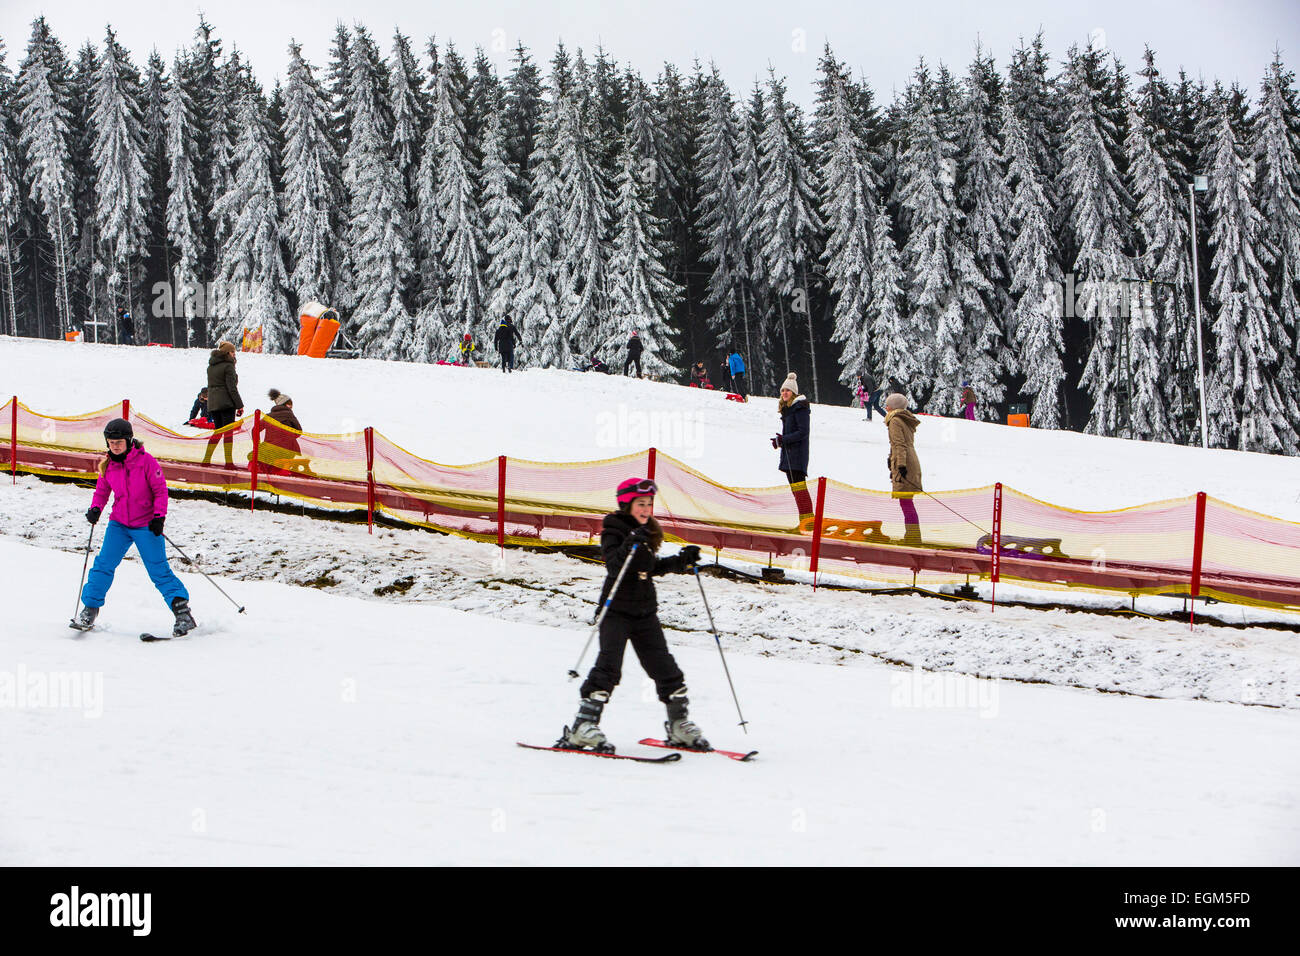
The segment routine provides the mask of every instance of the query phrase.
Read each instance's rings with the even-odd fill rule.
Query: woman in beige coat
[[[907,408],[907,400],[901,393],[895,393],[888,396],[885,402],[886,413],[885,422],[890,444],[887,462],[891,479],[893,496],[899,498],[905,524],[904,544],[915,545],[921,544],[919,519],[912,499],[915,493],[923,491],[921,466],[914,445],[915,432],[920,423],[918,418]]]

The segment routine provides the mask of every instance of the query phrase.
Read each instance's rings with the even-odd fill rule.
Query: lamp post
[[[1197,175],[1189,185],[1189,206],[1191,218],[1191,236],[1194,282],[1195,315],[1201,428],[1203,448],[1208,448],[1208,425],[1205,398],[1205,385],[1199,291],[1199,278],[1195,212],[1196,192],[1205,192],[1208,188],[1208,180],[1207,176]]]

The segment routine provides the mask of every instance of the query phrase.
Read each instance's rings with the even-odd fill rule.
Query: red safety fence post
[[[15,394],[12,399],[11,414],[11,478],[13,483],[16,484],[17,435],[17,422],[18,398]]]
[[[373,472],[374,454],[374,432],[373,427],[366,427],[364,431],[367,463],[368,527],[368,533],[373,534],[373,520],[375,504],[375,488]]]
[[[1002,512],[1003,484],[999,482],[995,484],[992,532],[992,553],[991,576],[992,585],[991,600],[991,612],[996,608],[996,585],[999,581],[1000,571],[1000,539]]]
[[[653,481],[655,477],[656,467],[657,449],[653,447],[648,449],[647,479]]]
[[[818,487],[815,511],[810,569],[813,576],[813,587],[815,592],[817,584],[817,575],[820,545],[821,541],[825,494],[826,488],[826,478],[821,476],[818,480]]]
[[[123,399],[121,409],[121,418],[128,421],[130,417],[130,404],[129,399]]]
[[[250,511],[255,509],[255,494],[257,489],[261,423],[261,410],[255,410],[252,440],[253,444],[253,452],[250,464],[251,477],[250,490]]]
[[[498,525],[497,534],[498,546],[504,551],[504,527],[507,457],[501,454],[498,458],[498,485],[497,518]]]
[[[1207,494],[1200,491],[1197,495],[1190,595],[1190,608],[1189,629],[1194,628],[1194,606],[1195,599],[1199,594],[1202,564]]]

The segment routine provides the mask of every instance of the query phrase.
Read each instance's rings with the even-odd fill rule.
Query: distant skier
[[[810,426],[810,406],[806,397],[800,394],[795,373],[790,372],[781,387],[778,408],[782,422],[782,432],[772,438],[772,447],[780,450],[779,470],[785,472],[799,510],[801,524],[815,513],[806,483],[809,454]]]
[[[91,525],[97,524],[111,491],[114,501],[109,523],[99,552],[81,593],[82,609],[76,623],[85,628],[92,627],[115,576],[115,570],[133,543],[150,578],[174,616],[173,636],[181,636],[197,626],[188,606],[188,591],[171,569],[167,561],[162,535],[168,507],[168,492],[161,468],[158,463],[133,436],[133,428],[127,420],[114,419],[103,429],[108,453],[98,466],[98,480],[86,518]]]
[[[898,392],[888,396],[885,402],[887,411],[885,422],[890,443],[887,460],[892,486],[893,497],[898,498],[904,516],[905,528],[904,544],[921,545],[919,517],[912,499],[918,493],[923,491],[921,467],[914,445],[914,437],[920,421],[907,407],[907,398]]]
[[[603,606],[627,560],[632,560],[599,627],[600,650],[594,665],[580,688],[580,706],[571,728],[565,726],[561,746],[609,752],[614,750],[599,727],[599,719],[615,688],[620,682],[625,649],[629,640],[643,668],[656,685],[658,697],[667,707],[666,736],[669,743],[696,749],[710,748],[699,727],[689,718],[686,680],[669,650],[657,614],[657,597],[653,577],[668,573],[689,573],[699,560],[699,547],[687,544],[676,556],[656,557],[664,538],[662,529],[652,515],[656,485],[648,479],[630,478],[619,484],[616,495],[619,510],[604,516],[600,550],[608,573],[597,605]]]
[[[505,315],[498,327],[494,337],[494,344],[501,357],[501,365],[503,373],[512,373],[514,365],[514,350],[518,336],[518,332],[510,317]]]
[[[643,377],[641,359],[644,350],[644,346],[637,331],[633,330],[627,344],[627,357],[625,361],[623,374],[628,376],[630,367],[635,364],[638,379]]]
[[[747,401],[747,389],[745,381],[746,368],[742,357],[739,352],[733,350],[730,354],[727,361],[731,376],[733,391],[743,399]]]
[[[472,356],[477,349],[471,334],[465,333],[459,346],[460,365],[471,366],[474,364]]]
[[[975,408],[977,400],[974,390],[970,386],[970,381],[963,381],[963,391],[961,397],[961,401],[964,407],[964,417],[968,420],[975,421]]]

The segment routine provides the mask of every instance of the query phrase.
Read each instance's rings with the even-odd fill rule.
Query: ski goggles
[[[653,480],[647,479],[628,479],[619,485],[617,491],[617,500],[620,504],[632,502],[636,497],[651,496],[657,495],[657,487]]]

